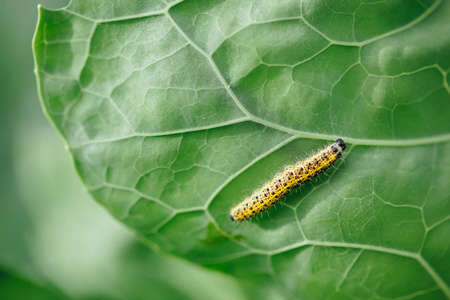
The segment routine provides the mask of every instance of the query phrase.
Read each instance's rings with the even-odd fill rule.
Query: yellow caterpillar
[[[300,161],[293,165],[287,167],[281,172],[275,175],[272,180],[264,184],[261,188],[254,191],[251,196],[246,198],[243,202],[232,208],[230,212],[230,218],[234,221],[242,221],[253,217],[257,214],[265,211],[280,201],[281,198],[287,194],[293,189],[309,181],[321,173],[325,171],[337,161],[342,156],[342,152],[346,149],[346,145],[343,140],[339,138],[333,143],[304,160]]]

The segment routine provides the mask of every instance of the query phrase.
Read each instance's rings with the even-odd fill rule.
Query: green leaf
[[[200,1],[73,1],[65,8],[54,12],[41,8],[34,46],[39,91],[45,112],[66,141],[80,176],[91,195],[117,218],[134,230],[149,245],[264,286],[277,286],[291,298],[325,299],[373,298],[388,299],[439,299],[450,298],[450,141],[450,92],[448,75],[450,71],[450,1],[413,1],[242,1],[232,0]],[[342,162],[324,176],[287,197],[285,204],[271,210],[261,218],[235,225],[228,217],[229,209],[287,164],[295,161],[337,137],[342,137],[349,145]]]

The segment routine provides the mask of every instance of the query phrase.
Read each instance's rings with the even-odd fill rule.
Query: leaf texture
[[[37,80],[43,108],[51,121],[66,141],[80,176],[90,194],[118,219],[138,233],[149,245],[224,272],[282,288],[290,298],[309,299],[450,299],[450,92],[448,75],[450,70],[450,1],[301,1],[235,0],[137,1],[73,0],[68,7],[55,11],[41,8],[34,43]],[[288,196],[286,202],[259,219],[241,224],[232,223],[228,217],[230,207],[238,203],[278,171],[339,136],[348,143],[343,162],[320,178]]]

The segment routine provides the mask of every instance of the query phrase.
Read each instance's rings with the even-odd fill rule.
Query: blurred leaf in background
[[[69,1],[25,1],[1,0],[0,5],[0,35],[2,42],[0,64],[0,185],[0,299],[226,299],[230,296],[235,299],[246,299],[245,295],[235,281],[219,273],[206,270],[180,260],[154,253],[135,238],[133,233],[125,229],[110,217],[106,212],[93,202],[84,190],[74,169],[69,153],[65,150],[63,142],[44,116],[37,97],[31,46],[31,41],[37,18],[37,7],[39,3],[55,8],[65,6]],[[200,290],[195,286],[201,281],[206,287]]]

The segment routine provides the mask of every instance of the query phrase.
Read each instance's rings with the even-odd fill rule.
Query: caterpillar
[[[311,156],[290,166],[288,166],[281,172],[275,175],[271,181],[267,182],[260,188],[256,190],[242,202],[230,210],[230,219],[234,221],[243,221],[253,217],[257,214],[265,211],[280,201],[281,198],[289,193],[293,189],[309,181],[321,173],[325,171],[337,161],[342,156],[342,152],[346,149],[346,144],[342,139],[338,138],[335,142],[320,150]]]

